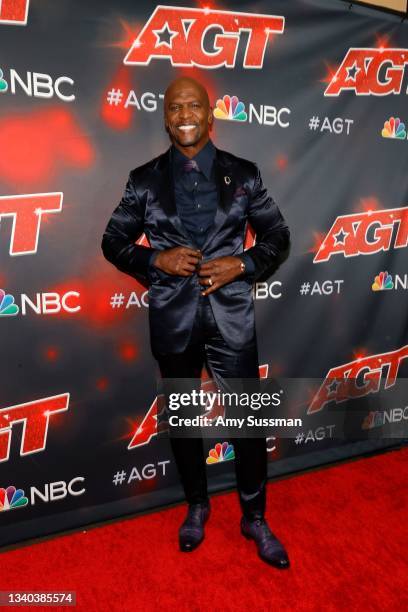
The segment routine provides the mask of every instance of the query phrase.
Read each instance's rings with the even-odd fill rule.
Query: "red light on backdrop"
[[[379,210],[383,208],[383,206],[380,202],[378,198],[374,196],[370,196],[365,198],[361,198],[358,205],[355,210],[358,212],[366,212]]]
[[[122,18],[120,18],[119,21],[124,33],[124,37],[120,40],[106,45],[108,47],[114,47],[127,50],[131,47],[134,41],[137,37],[143,26],[143,24],[135,22],[131,24]]]
[[[119,346],[119,353],[121,358],[125,361],[132,361],[136,360],[139,355],[139,352],[135,344],[128,341],[123,341]]]
[[[3,151],[7,151],[7,155],[0,156],[0,179],[18,188],[19,193],[23,190],[41,185],[41,190],[44,191],[44,184],[54,177],[56,173],[67,166],[71,166],[83,169],[87,168],[94,162],[94,152],[90,141],[79,125],[73,114],[69,111],[58,108],[49,108],[20,114],[10,114],[0,120],[0,146]]]
[[[75,318],[82,323],[102,331],[113,325],[119,325],[124,321],[139,315],[140,310],[147,317],[147,308],[143,305],[142,297],[146,290],[137,280],[123,275],[118,278],[118,274],[115,268],[107,264],[101,256],[89,262],[89,268],[83,271],[82,277],[71,277],[58,284],[48,287],[45,291],[58,293],[61,299],[65,296],[66,310],[62,309],[55,316],[67,318]],[[139,306],[127,307],[128,301],[133,293],[139,301]],[[70,312],[70,309],[75,309],[79,305],[80,309]]]
[[[390,47],[390,36],[385,34],[376,34],[376,47],[380,49],[385,49],[389,47]]]
[[[359,347],[354,350],[352,354],[353,354],[353,360],[359,360],[364,358],[368,356],[369,355],[369,351],[365,348],[363,347]]]
[[[123,103],[127,98],[129,90],[134,89],[131,82],[129,67],[121,66],[107,87],[105,92],[101,110],[101,117],[109,127],[119,130],[125,130],[129,128],[131,123],[134,110],[132,106],[125,107]]]
[[[326,68],[326,76],[321,79],[319,79],[319,82],[326,83],[328,84],[331,83],[338,70],[339,66],[340,65],[336,66],[327,62],[325,62]]]
[[[45,355],[46,359],[50,362],[54,362],[58,359],[59,355],[59,349],[54,346],[50,346],[45,349]]]
[[[104,391],[108,389],[109,383],[108,379],[105,377],[100,377],[96,382],[96,387],[98,391]]]
[[[285,154],[281,154],[275,157],[275,165],[278,170],[282,172],[286,170],[288,165],[288,158]]]
[[[310,249],[308,249],[308,253],[316,254],[319,250],[326,236],[326,234],[319,232],[314,231],[313,234],[314,238],[314,242]]]

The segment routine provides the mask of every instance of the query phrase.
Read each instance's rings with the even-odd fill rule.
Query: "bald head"
[[[213,119],[212,109],[209,100],[208,93],[201,83],[190,77],[181,77],[172,81],[166,89],[164,99],[164,114],[165,126],[174,145],[188,157],[192,157],[205,145],[209,138],[209,131],[212,125]]]
[[[166,89],[164,96],[164,102],[170,98],[174,95],[181,92],[181,93],[187,90],[193,91],[194,90],[205,100],[209,108],[210,104],[209,99],[207,91],[203,85],[195,79],[191,77],[180,77],[175,79],[170,83]]]

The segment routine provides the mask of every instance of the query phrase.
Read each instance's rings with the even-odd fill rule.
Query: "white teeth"
[[[185,131],[193,129],[197,126],[193,125],[181,125],[183,126],[178,126],[178,129]]]

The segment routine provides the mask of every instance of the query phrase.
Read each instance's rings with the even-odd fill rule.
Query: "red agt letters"
[[[134,42],[123,63],[130,65],[148,65],[152,58],[169,58],[173,66],[196,66],[209,69],[224,66],[231,69],[235,66],[238,46],[242,32],[248,32],[248,36],[243,63],[244,68],[262,69],[267,44],[270,34],[281,34],[284,29],[285,18],[281,16],[276,16],[215,10],[166,6],[157,6],[146,24]],[[214,49],[208,50],[208,44],[203,44],[209,32],[214,33]]]

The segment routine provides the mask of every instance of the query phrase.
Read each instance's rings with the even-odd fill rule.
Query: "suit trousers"
[[[234,350],[227,345],[220,332],[214,318],[209,298],[200,294],[197,310],[188,346],[182,353],[155,354],[163,379],[191,379],[199,387],[202,368],[204,364],[220,391],[229,390],[228,379],[259,379],[259,367],[256,336],[241,350]],[[234,438],[229,441],[233,444],[235,455],[235,469],[240,503],[244,515],[251,519],[264,516],[266,498],[267,462],[266,439],[262,438]],[[202,437],[173,437],[170,427],[170,443],[188,504],[201,503],[208,500],[205,456]]]

